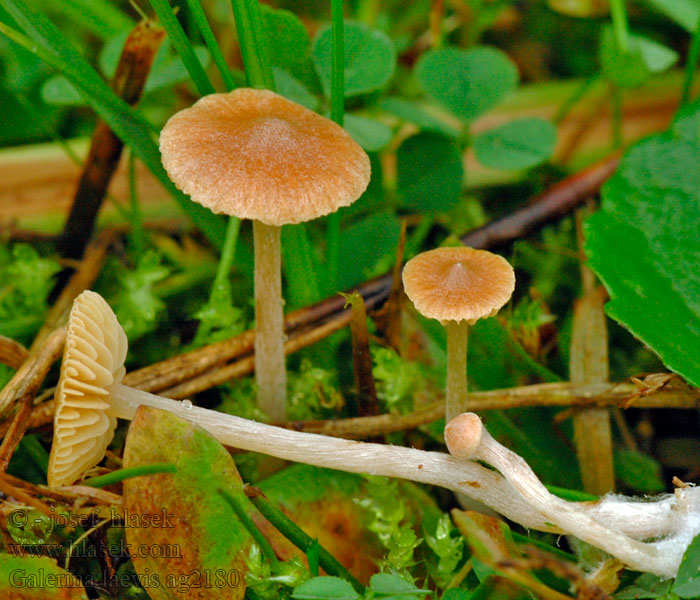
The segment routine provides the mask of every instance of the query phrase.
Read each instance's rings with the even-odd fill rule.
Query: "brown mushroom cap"
[[[466,321],[472,324],[478,319],[491,316],[497,312],[511,297],[515,284],[514,272],[509,263],[500,256],[487,251],[464,247],[444,247],[421,253],[407,262],[403,271],[403,282],[405,291],[419,312],[425,316],[443,321]]]
[[[266,224],[278,226],[310,220],[333,212],[354,202],[366,189],[370,176],[370,164],[367,154],[342,128],[330,120],[267,90],[240,88],[229,93],[208,95],[170,118],[160,134],[160,148],[164,167],[175,184],[195,201],[218,213],[258,220]]]
[[[112,439],[116,425],[116,418],[109,413],[110,406],[106,398],[108,394],[107,387],[123,378],[125,370],[123,365],[127,350],[127,338],[111,308],[101,296],[91,291],[85,291],[76,298],[70,313],[60,377],[55,396],[54,438],[49,461],[48,482],[50,486],[70,485],[103,458],[107,447]]]

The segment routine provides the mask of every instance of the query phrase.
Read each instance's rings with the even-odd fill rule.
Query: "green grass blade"
[[[344,124],[344,102],[345,92],[344,69],[344,35],[343,4],[343,0],[332,0],[332,54],[331,77],[331,119],[342,127]]]
[[[176,17],[168,0],[150,0],[151,5],[156,13],[161,24],[165,29],[172,43],[201,95],[207,95],[215,92],[214,88],[204,70],[196,55],[193,47]]]
[[[332,16],[332,54],[331,77],[331,119],[342,127],[344,123],[344,99],[345,95],[344,74],[344,35],[343,0],[332,0],[331,4]],[[325,292],[329,295],[337,290],[340,249],[340,212],[336,211],[328,216],[326,236],[328,258],[326,268]]]
[[[104,487],[115,484],[134,477],[154,474],[171,473],[176,473],[177,469],[174,464],[166,463],[154,463],[156,464],[143,465],[115,470],[109,473],[84,480],[82,484],[88,486],[98,488]]]
[[[257,0],[232,0],[232,4],[241,51],[248,83],[252,88],[275,90],[266,39],[262,32],[262,18]]]
[[[186,0],[188,6],[191,12],[193,18],[218,69],[227,88],[230,91],[237,87],[220,47],[214,35],[202,6],[199,0]]]
[[[80,23],[89,31],[99,37],[104,41],[134,26],[133,20],[119,10],[112,2],[101,0],[63,0],[61,4],[61,10],[75,22]]]
[[[159,149],[152,136],[155,132],[154,128],[136,111],[115,94],[94,69],[68,42],[50,20],[40,13],[34,13],[20,0],[5,0],[4,6],[15,20],[24,28],[29,37],[0,22],[0,32],[13,41],[36,55],[69,79],[100,116],[126,145],[131,147],[152,173],[175,198],[185,212],[215,245],[221,247],[224,238],[225,222],[200,205],[194,203],[174,186],[161,164]]]
[[[282,235],[283,263],[286,277],[288,290],[287,295],[288,308],[297,308],[315,303],[320,297],[317,275],[319,268],[317,259],[303,223],[283,226]]]
[[[693,35],[688,53],[685,71],[685,76],[681,99],[681,106],[683,106],[690,101],[691,92],[693,84],[693,80],[698,67],[698,61],[700,57],[700,19]]]

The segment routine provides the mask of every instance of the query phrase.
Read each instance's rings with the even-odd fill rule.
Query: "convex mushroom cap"
[[[466,321],[472,325],[476,320],[494,315],[511,298],[515,285],[515,277],[511,265],[500,256],[487,251],[464,247],[443,247],[421,253],[407,262],[403,271],[403,281],[405,292],[422,315],[442,321]]]
[[[240,88],[228,93],[212,94],[202,98],[192,106],[173,115],[160,133],[160,148],[164,167],[175,184],[195,201],[216,212],[260,221],[268,225],[278,226],[310,220],[333,212],[354,202],[367,187],[370,176],[369,158],[359,145],[337,124],[275,93],[265,90]]]
[[[123,364],[127,353],[127,339],[111,308],[100,295],[86,290],[75,300],[70,313],[59,383],[55,395],[54,438],[49,461],[48,482],[51,487],[71,484],[82,474],[97,464],[104,456],[107,447],[112,440],[117,419],[111,414],[107,388],[113,384],[121,381],[125,372]]]

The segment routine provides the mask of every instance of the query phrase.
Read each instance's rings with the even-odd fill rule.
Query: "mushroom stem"
[[[255,304],[256,326],[255,349],[255,371],[258,390],[258,405],[275,421],[286,421],[286,374],[284,344],[283,305],[281,285],[281,268],[280,227],[268,225],[253,219],[254,250],[255,258]]]
[[[463,459],[481,460],[497,468],[513,488],[538,512],[550,523],[588,543],[602,549],[621,560],[632,568],[665,576],[675,576],[687,545],[692,539],[692,535],[684,546],[679,537],[687,537],[687,529],[700,529],[700,520],[697,513],[699,501],[696,494],[688,495],[684,500],[689,523],[684,523],[683,531],[676,524],[675,537],[655,543],[646,543],[633,539],[618,529],[608,527],[582,509],[580,505],[562,500],[549,492],[522,458],[496,441],[483,426],[479,417],[473,413],[464,413],[448,423],[445,433],[448,448],[453,455]],[[672,520],[678,521],[678,513]]]
[[[132,421],[138,407],[142,405],[167,411],[201,426],[223,444],[244,450],[258,452],[288,460],[350,472],[396,477],[443,487],[468,495],[492,507],[502,514],[530,528],[553,532],[561,532],[557,528],[547,525],[544,518],[534,510],[495,472],[475,463],[462,461],[443,453],[425,451],[397,446],[353,441],[316,434],[298,432],[195,406],[191,402],[174,400],[132,388],[119,383],[115,383],[106,388],[112,416]]]
[[[467,410],[467,355],[468,323],[464,321],[447,321],[445,325],[447,333],[447,370],[446,403],[445,408],[447,421]]]
[[[677,567],[684,550],[700,527],[700,487],[678,490],[676,496],[668,496],[658,501],[643,503],[611,495],[596,503],[569,503],[553,498],[531,472],[521,480],[522,472],[530,470],[522,459],[511,453],[521,464],[517,474],[503,463],[503,455],[510,453],[486,434],[486,446],[497,446],[483,458],[509,474],[508,481],[498,473],[465,459],[465,447],[476,448],[481,445],[480,430],[485,433],[479,420],[476,438],[459,434],[458,439],[467,440],[460,450],[455,447],[455,429],[446,428],[446,438],[453,456],[403,447],[353,441],[289,430],[194,406],[190,402],[173,400],[115,383],[106,388],[112,416],[132,420],[139,405],[161,409],[198,424],[226,445],[298,462],[351,472],[396,477],[443,487],[472,497],[527,528],[558,533],[571,533],[628,562],[630,544],[643,547],[643,561],[650,555],[657,555],[648,562],[629,562],[641,570],[668,574]],[[631,540],[627,535],[642,538],[671,536],[658,544],[666,544],[671,551],[654,553],[652,545]],[[528,478],[534,478],[538,496],[545,498],[536,507]],[[589,536],[586,532],[591,523],[597,531],[603,530],[605,535]],[[680,541],[676,532],[682,532],[685,537]],[[587,525],[578,525],[579,518]]]

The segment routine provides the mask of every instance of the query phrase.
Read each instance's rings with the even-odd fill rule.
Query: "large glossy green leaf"
[[[430,213],[449,210],[459,201],[464,175],[462,158],[454,141],[443,136],[431,133],[421,133],[404,140],[397,152],[397,184],[402,206],[411,210]]]
[[[518,79],[517,69],[513,63],[502,51],[489,47],[477,47],[467,50],[452,48],[446,48],[425,53],[417,65],[416,72],[420,84],[425,93],[464,121],[471,121],[497,104],[508,93],[515,89]]]
[[[372,29],[361,23],[348,21],[344,26],[345,97],[353,96],[370,92],[382,87],[388,82],[394,72],[396,64],[396,52],[392,41],[384,32]],[[331,93],[331,74],[332,54],[331,31],[329,26],[321,31],[315,41],[313,51],[313,60],[321,80],[325,95],[330,99]]]
[[[668,368],[679,373],[695,386],[700,385],[700,231],[700,139],[685,139],[666,133],[649,138],[632,148],[623,159],[616,173],[603,188],[602,209],[586,223],[586,251],[590,264],[608,289],[612,300],[606,305],[607,313],[626,327],[659,355]]]
[[[157,463],[173,463],[177,469],[176,474],[165,473],[132,478],[124,482],[124,506],[126,513],[126,537],[136,571],[154,584],[147,589],[152,600],[171,600],[175,598],[236,600],[243,598],[245,591],[244,579],[245,562],[251,543],[250,535],[240,524],[234,512],[217,491],[223,489],[234,495],[242,491],[242,483],[230,454],[209,434],[199,427],[168,412],[141,406],[129,428],[124,455],[124,468]],[[218,579],[207,582],[196,574],[209,573]],[[180,588],[167,582],[182,582]]]
[[[0,552],[0,598],[11,600],[87,600],[86,592],[78,580],[68,572],[57,566],[55,561],[47,557],[16,557]]]

